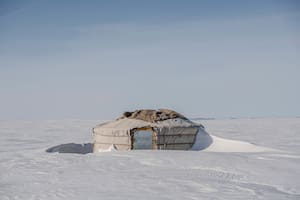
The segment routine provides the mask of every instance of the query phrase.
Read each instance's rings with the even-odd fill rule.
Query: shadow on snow
[[[46,152],[51,153],[57,152],[60,153],[68,153],[81,154],[85,154],[92,153],[93,151],[93,144],[91,143],[80,144],[72,143],[68,143],[66,144],[62,144],[52,147],[48,148],[46,151]]]

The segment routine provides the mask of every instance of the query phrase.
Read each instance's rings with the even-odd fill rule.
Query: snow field
[[[121,152],[108,152],[96,154],[62,153],[46,153],[46,149],[67,143],[74,143],[73,147],[77,148],[79,144],[92,142],[91,128],[100,122],[98,121],[71,120],[55,121],[0,121],[0,199],[101,199],[253,199],[300,199],[300,174],[299,169],[300,163],[299,148],[300,132],[300,119],[254,119],[252,120],[218,120],[200,121],[206,128],[207,135],[203,134],[204,138],[212,138],[213,142],[199,143],[194,151],[154,151],[148,150]]]

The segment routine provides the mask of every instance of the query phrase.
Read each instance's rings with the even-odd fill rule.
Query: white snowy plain
[[[73,200],[92,199],[173,199],[281,199],[300,199],[300,118],[293,119],[249,119],[215,120],[200,121],[205,127],[207,135],[199,135],[193,151],[155,151],[147,150],[118,152],[117,151],[89,154],[92,140],[92,128],[101,122],[92,120],[30,121],[0,121],[0,200],[24,199],[69,199]],[[208,138],[212,140],[205,146],[200,143]],[[50,147],[50,151],[72,152],[74,153],[48,153]]]

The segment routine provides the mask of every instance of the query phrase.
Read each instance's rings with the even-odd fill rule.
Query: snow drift
[[[196,141],[193,147],[192,146],[192,150],[203,150],[209,152],[240,152],[249,153],[260,152],[277,151],[277,150],[270,148],[258,146],[247,142],[235,140],[226,139],[212,135],[207,133],[205,129],[200,129],[197,135]]]

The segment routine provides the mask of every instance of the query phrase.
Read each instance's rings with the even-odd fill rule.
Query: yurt
[[[172,110],[166,109],[161,109],[157,110],[137,110],[133,112],[125,112],[122,117],[115,120],[97,125],[93,130],[94,141],[93,152],[100,152],[110,150],[130,150],[145,149],[168,150],[187,150],[191,148],[195,142],[197,134],[200,128],[204,127],[200,124],[194,123],[182,115]]]

